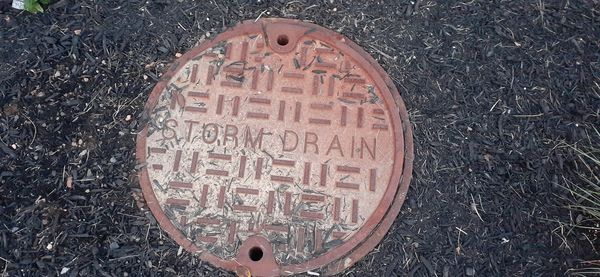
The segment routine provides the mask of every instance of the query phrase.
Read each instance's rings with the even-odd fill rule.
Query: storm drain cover
[[[381,240],[398,214],[408,188],[412,167],[412,135],[407,112],[396,88],[378,64],[365,52],[342,35],[315,25],[294,20],[266,19],[242,23],[193,49],[178,59],[164,75],[152,92],[146,106],[148,120],[137,141],[137,157],[142,166],[140,180],[145,200],[164,231],[185,249],[214,265],[243,275],[264,276],[287,275],[309,271],[332,274],[349,267],[366,254]]]

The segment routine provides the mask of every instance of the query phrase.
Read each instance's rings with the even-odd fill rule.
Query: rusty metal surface
[[[138,137],[137,158],[144,166],[140,172],[140,181],[146,201],[163,229],[184,248],[216,266],[257,276],[287,275],[317,269],[333,273],[348,267],[367,253],[379,242],[397,215],[406,194],[412,169],[412,136],[406,110],[393,84],[372,58],[345,37],[315,25],[292,20],[266,19],[255,22],[244,22],[195,48],[178,59],[153,90],[146,107],[150,119]]]

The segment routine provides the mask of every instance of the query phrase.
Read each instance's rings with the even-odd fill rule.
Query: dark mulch
[[[80,276],[228,275],[182,252],[157,226],[152,217],[138,210],[131,192],[136,191],[134,148],[139,116],[148,93],[167,64],[207,36],[211,36],[241,20],[270,16],[307,19],[345,34],[369,51],[391,75],[406,101],[415,131],[416,157],[413,181],[400,217],[381,245],[346,274],[356,276],[457,276],[562,275],[567,269],[580,266],[580,261],[600,258],[598,233],[573,231],[556,220],[569,224],[577,215],[562,208],[563,183],[576,172],[574,152],[564,144],[600,144],[590,139],[590,125],[600,126],[600,3],[596,1],[523,1],[382,1],[373,4],[360,1],[223,1],[61,1],[44,14],[32,15],[15,11],[0,2],[0,271],[12,276]]]

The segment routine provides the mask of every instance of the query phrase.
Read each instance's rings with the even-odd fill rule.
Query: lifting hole
[[[261,260],[263,256],[263,250],[259,247],[252,247],[249,251],[248,255],[251,260],[257,262]]]
[[[288,44],[289,43],[289,39],[287,35],[279,35],[277,38],[277,44],[281,46],[284,46]]]

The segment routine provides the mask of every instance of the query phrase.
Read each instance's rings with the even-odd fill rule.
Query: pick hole
[[[277,42],[280,46],[284,46],[288,44],[289,43],[289,39],[287,35],[282,35],[284,34],[277,36]]]
[[[261,260],[263,256],[263,250],[259,247],[252,247],[249,251],[249,253],[248,253],[251,260],[256,262]]]

